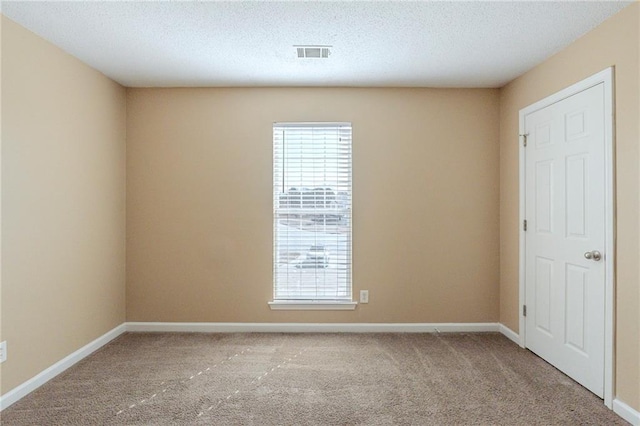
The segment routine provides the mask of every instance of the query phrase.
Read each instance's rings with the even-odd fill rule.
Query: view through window
[[[350,123],[274,123],[273,130],[274,162],[273,172],[274,184],[274,301],[302,301],[323,300],[351,301],[351,228],[352,175],[351,160],[352,131]]]

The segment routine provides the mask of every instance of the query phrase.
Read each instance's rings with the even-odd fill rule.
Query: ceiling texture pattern
[[[134,1],[84,1],[64,2],[2,1],[2,13],[118,82],[129,87],[234,86],[377,86],[404,87],[500,87],[540,63],[631,3],[616,1],[593,2],[553,1],[535,2],[513,1],[498,2],[472,1],[302,2],[239,1],[221,2]],[[331,45],[331,55],[326,59],[298,58],[294,45]]]

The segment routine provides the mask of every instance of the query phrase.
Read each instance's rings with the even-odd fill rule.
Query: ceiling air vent
[[[294,46],[296,49],[298,58],[328,58],[331,52],[330,51],[331,46]]]

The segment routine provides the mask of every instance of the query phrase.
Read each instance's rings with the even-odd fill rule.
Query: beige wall
[[[6,392],[123,322],[125,315],[125,140],[126,99],[125,89],[6,18],[2,18],[2,257],[2,338],[7,340],[9,357],[2,365],[2,393]]]
[[[528,105],[610,66],[615,66],[616,163],[617,277],[616,300],[617,304],[616,325],[616,396],[637,410],[640,409],[640,339],[640,261],[640,218],[639,214],[640,172],[640,129],[638,124],[640,95],[639,38],[639,5],[636,3],[605,22],[561,52],[504,87],[500,94],[500,236],[500,321],[518,332],[518,207],[518,111]]]
[[[498,90],[374,89],[236,88],[232,89],[128,89],[127,142],[127,315],[128,321],[332,322],[497,322],[499,313],[498,264]],[[267,305],[272,295],[272,123],[276,121],[349,121],[353,123],[354,216],[353,259],[354,293],[364,288],[370,290],[370,303],[348,312],[292,312],[270,311]]]
[[[635,7],[637,14],[638,30],[637,39],[639,40],[638,45],[638,72],[640,75],[640,3],[636,3]],[[636,353],[636,359],[635,361],[637,366],[636,373],[638,387],[640,387],[640,347]],[[637,113],[638,141],[639,146],[640,144],[640,105],[638,107]],[[637,395],[637,402],[635,406],[636,411],[640,411],[640,389],[636,389]],[[640,282],[637,286],[638,303],[636,312],[640,312]],[[640,345],[640,329],[636,336],[636,341],[638,341],[638,345]],[[640,103],[640,81],[638,84],[638,98]],[[639,260],[637,267],[640,270],[640,262]],[[640,175],[640,166],[637,171]],[[637,197],[640,201],[640,192]],[[640,185],[638,185],[638,191],[640,191]],[[638,232],[640,232],[640,226],[638,226]],[[640,318],[639,318],[637,323],[640,323]],[[638,151],[640,154],[640,145]],[[637,257],[640,259],[640,253]],[[640,271],[637,273],[640,277]],[[636,326],[640,328],[640,324]],[[640,234],[639,236],[639,242],[640,240]]]
[[[1,242],[2,234],[2,209],[0,208],[0,341],[3,341],[2,326],[2,246]],[[1,189],[2,185],[2,131],[2,114],[1,110],[2,102],[0,101],[0,207],[2,205],[2,193]],[[0,12],[0,64],[2,59],[2,28],[3,16]],[[0,99],[2,99],[2,68],[0,65]],[[1,387],[2,381],[2,369],[0,365],[0,395],[2,395],[2,391]]]

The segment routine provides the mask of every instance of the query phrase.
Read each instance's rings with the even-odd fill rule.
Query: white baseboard
[[[126,331],[126,324],[121,324],[108,332],[79,349],[15,388],[9,391],[0,397],[0,412],[44,384],[105,345]]]
[[[126,322],[127,331],[134,332],[204,332],[217,333],[240,332],[349,332],[358,333],[391,332],[413,332],[417,333],[430,332],[495,332],[499,331],[497,323],[212,323],[146,322]]]
[[[634,426],[640,426],[640,412],[634,409],[628,405],[617,399],[613,399],[613,411],[629,423]]]
[[[506,326],[502,324],[499,324],[499,332],[512,341],[517,344],[520,345],[520,338],[519,334],[518,334]]]

